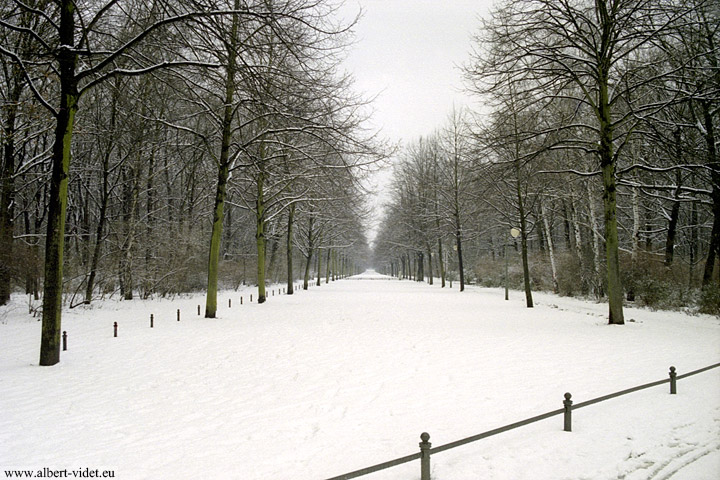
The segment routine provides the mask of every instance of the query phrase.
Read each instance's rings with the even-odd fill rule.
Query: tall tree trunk
[[[565,246],[568,251],[572,251],[574,247],[573,245],[571,231],[571,216],[569,208],[567,203],[565,199],[562,199],[563,222],[564,232]]]
[[[704,288],[711,283],[716,257],[720,255],[720,162],[717,156],[713,118],[708,100],[701,102],[703,110],[705,129],[705,136],[708,152],[708,165],[711,171],[712,189],[711,197],[713,204],[712,208],[714,217],[710,240],[708,255],[705,265],[702,284]]]
[[[19,67],[12,65],[12,78],[7,81],[12,82],[6,104],[3,109],[5,114],[3,119],[3,168],[0,174],[1,181],[0,206],[0,306],[9,303],[12,287],[12,280],[14,276],[13,257],[15,178],[15,146],[16,122],[18,106],[25,82]]]
[[[310,271],[311,263],[313,259],[313,251],[314,250],[310,249],[306,257],[305,270],[303,280],[303,290],[307,290],[309,286],[310,276]]]
[[[633,223],[631,238],[632,245],[631,258],[632,268],[635,269],[638,259],[640,247],[640,204],[639,187],[632,187],[632,201]]]
[[[578,206],[575,197],[573,196],[569,205],[572,221],[571,225],[572,227],[574,244],[575,252],[582,261],[583,257],[582,251],[584,247],[582,237],[582,231],[580,227],[580,220],[578,212]],[[588,189],[588,196],[591,198],[590,194]]]
[[[528,245],[527,238],[528,234],[527,227],[527,223],[519,178],[519,169],[518,172],[518,176],[517,189],[519,216],[520,221],[521,255],[523,267],[524,287],[526,299],[526,308],[533,308],[534,305],[532,295],[530,280],[528,253]],[[516,169],[519,162],[519,160],[516,160]]]
[[[40,247],[39,242],[35,241],[29,247],[29,255],[28,262],[25,266],[25,294],[32,295],[35,300],[39,300],[38,282],[39,270],[38,261],[40,257]],[[42,217],[36,217],[34,223],[34,228],[31,228],[30,215],[26,209],[23,214],[25,232],[28,236],[37,234],[42,229]]]
[[[95,280],[96,276],[103,244],[103,235],[107,219],[107,210],[110,194],[109,182],[110,174],[110,160],[116,145],[115,139],[117,114],[117,105],[120,89],[117,83],[113,89],[113,94],[110,109],[110,124],[109,126],[112,138],[108,139],[108,143],[102,159],[103,172],[101,192],[99,218],[96,230],[95,240],[89,268],[88,281],[87,280],[84,302],[86,304],[90,304],[95,286]]]
[[[543,222],[545,230],[545,235],[547,243],[549,256],[551,265],[551,269],[553,286],[553,292],[558,293],[559,289],[558,285],[556,264],[554,247],[550,225],[546,211],[545,203],[541,203],[541,213],[543,218]]]
[[[458,264],[460,287],[460,292],[464,291],[465,284],[464,271],[463,259],[462,250],[462,245],[461,230],[459,224],[459,215],[456,211],[456,230],[455,234]]]
[[[680,206],[679,196],[680,198],[681,173],[678,169],[676,173],[676,179],[677,187],[675,193],[675,200],[672,205],[671,212],[668,224],[668,231],[666,239],[665,252],[665,266],[669,267],[672,265],[674,258],[674,247],[676,239],[677,225],[679,220]]]
[[[224,108],[222,124],[222,132],[218,173],[208,260],[208,275],[205,318],[216,318],[217,308],[218,272],[224,215],[224,208],[230,164],[229,153],[232,137],[232,125],[234,96],[236,87],[235,82],[237,49],[238,15],[233,15],[230,36],[226,50],[228,57],[225,82]],[[239,8],[239,2],[235,0],[235,9]]]
[[[696,262],[697,262],[699,238],[698,228],[697,224],[698,220],[697,201],[693,200],[691,203],[690,235],[689,256],[689,261],[690,265],[689,270],[689,285],[691,288],[694,284],[694,271]]]
[[[123,221],[125,230],[124,232],[125,236],[120,248],[119,277],[121,294],[125,300],[132,300],[134,287],[133,266],[133,252],[135,240],[137,224],[137,211],[139,196],[139,168],[131,167],[129,176],[125,177],[125,187],[123,207],[125,209]],[[138,157],[137,166],[141,163]]]
[[[426,246],[428,262],[428,281],[429,285],[433,285],[434,278],[432,259],[432,251],[430,243],[426,241]]]
[[[310,268],[313,255],[314,246],[313,245],[313,230],[314,218],[311,214],[308,221],[308,248],[306,258],[305,272],[304,273],[303,289],[307,291],[310,277]]]
[[[15,172],[15,145],[14,141],[15,131],[16,108],[17,100],[10,100],[3,126],[4,147],[3,152],[3,169],[1,173],[2,181],[0,199],[0,306],[9,303],[12,287],[13,267],[14,206],[15,184],[14,178]]]
[[[597,216],[595,202],[592,193],[592,189],[589,182],[586,182],[586,186],[588,199],[588,206],[590,225],[590,244],[593,256],[592,261],[594,276],[592,284],[595,295],[599,298],[603,296],[601,269],[600,247],[599,242],[599,236],[596,232],[597,224]]]
[[[321,248],[318,248],[317,257],[317,285],[318,287],[322,285],[322,255],[320,249]]]
[[[60,0],[59,44],[68,47],[61,49],[57,55],[59,65],[60,83],[60,108],[57,113],[55,135],[52,158],[52,168],[45,255],[45,269],[41,344],[39,365],[46,366],[57,364],[60,358],[61,313],[63,286],[63,258],[65,225],[67,202],[68,175],[71,156],[71,145],[75,114],[78,107],[78,98],[77,81],[75,73],[77,57],[73,50],[75,29],[74,20],[75,1],[71,0]]]
[[[13,254],[14,242],[14,222],[16,153],[17,115],[23,91],[27,85],[21,66],[13,61],[5,67],[6,95],[2,110],[3,114],[2,125],[3,160],[0,175],[0,305],[5,305],[10,300],[13,278],[18,273]],[[29,36],[18,36],[14,46],[15,51],[27,51],[31,48]],[[20,25],[31,29],[36,15],[22,9]]]
[[[410,280],[414,280],[415,271],[414,264],[414,259],[410,254],[409,252],[406,252],[406,255],[408,267],[408,277]]]
[[[711,283],[716,260],[720,255],[720,187],[713,186],[713,224],[710,239],[708,254],[705,264],[703,275],[702,286],[707,287]],[[712,176],[718,177],[714,182],[720,182],[720,172]]]
[[[265,147],[264,144],[260,146],[260,168],[256,180],[257,195],[256,198],[256,233],[257,263],[258,302],[263,304],[266,300],[266,289],[265,285],[266,279],[266,236],[265,231],[266,227],[264,190],[265,172]]]
[[[292,203],[289,208],[288,216],[286,246],[287,266],[287,294],[292,296],[294,287],[293,260],[293,250],[292,245],[293,233],[292,231],[296,204]]]
[[[416,281],[421,282],[423,281],[425,276],[424,267],[424,255],[422,251],[418,251],[417,254],[417,268]]]
[[[331,262],[331,257],[332,249],[329,248],[327,252],[326,265],[326,284],[329,284],[330,280]]]
[[[638,270],[638,262],[640,246],[640,204],[639,187],[632,187],[632,201],[633,223],[631,238],[632,249],[631,250],[630,274],[626,286],[626,295],[628,301],[635,301],[635,284],[637,280]]]
[[[265,276],[265,266],[266,246],[264,230],[265,228],[265,221],[258,217],[256,224],[256,235],[257,261],[257,271],[258,293],[258,303],[263,303],[266,301]]]
[[[89,304],[91,303],[100,256],[103,243],[103,235],[107,218],[107,209],[109,198],[109,162],[110,150],[109,148],[103,160],[103,177],[100,204],[99,218],[96,230],[96,234],[86,287],[84,303]]]
[[[276,229],[274,224],[272,224],[272,231],[268,234],[268,238],[267,242],[269,245],[270,255],[268,265],[266,270],[267,274],[267,277],[269,277],[271,282],[275,281],[277,277],[276,273],[277,257],[277,253],[279,249],[279,239],[276,233]]]
[[[438,258],[440,274],[441,282],[441,288],[445,288],[445,278],[446,274],[443,255],[443,250],[442,239],[438,237]]]
[[[221,154],[226,153],[225,161],[223,164],[222,157],[218,170],[218,178],[214,205],[213,216],[208,262],[208,276],[206,302],[205,318],[216,318],[217,308],[218,276],[219,259],[223,225],[224,207],[229,170],[227,160],[227,153],[226,148],[229,148],[229,141],[226,145],[224,139]],[[225,138],[225,131],[222,137]],[[229,136],[229,128],[227,132]]]
[[[333,282],[336,281],[338,269],[337,256],[337,252],[336,250],[332,250],[332,262],[331,275],[331,279]]]
[[[599,155],[604,189],[603,194],[605,226],[605,238],[607,273],[607,281],[609,312],[609,324],[619,325],[624,324],[623,302],[623,291],[620,274],[619,251],[616,205],[616,161],[613,151],[613,129],[611,111],[608,94],[609,84],[608,78],[610,66],[608,61],[600,66],[598,73],[599,84],[598,95],[598,113],[600,134]]]

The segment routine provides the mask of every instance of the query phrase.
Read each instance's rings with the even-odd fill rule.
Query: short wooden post
[[[65,331],[63,331],[62,338],[62,350],[65,351],[67,350],[67,332]]]
[[[422,441],[419,443],[421,454],[421,480],[430,480],[430,453],[431,443],[429,442],[430,436],[427,432],[423,432],[420,437]]]
[[[573,402],[571,399],[572,395],[569,393],[565,393],[564,396],[565,400],[563,401],[564,409],[564,431],[568,432],[572,432],[572,406]]]
[[[177,309],[177,320],[179,323],[180,319],[180,309]]]
[[[150,328],[154,328],[154,315],[152,314],[150,314]]]
[[[116,322],[114,322],[114,337],[118,337],[117,336],[118,323]]]
[[[673,365],[672,367],[671,365],[669,374],[670,380],[670,394],[675,394],[677,393],[676,382],[677,372],[676,374],[676,369]]]

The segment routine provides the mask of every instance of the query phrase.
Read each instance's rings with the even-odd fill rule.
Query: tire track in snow
[[[720,451],[720,440],[716,440],[717,434],[720,429],[720,417],[716,416],[712,426],[708,431],[710,438],[707,443],[699,441],[688,442],[680,440],[687,437],[686,430],[692,430],[695,425],[685,424],[675,429],[673,441],[662,444],[653,449],[667,454],[667,459],[658,462],[652,458],[647,458],[628,473],[619,477],[622,480],[636,479],[657,480],[668,480],[674,478],[678,474],[682,475],[683,470],[706,456]],[[643,452],[636,457],[644,457],[647,452]]]

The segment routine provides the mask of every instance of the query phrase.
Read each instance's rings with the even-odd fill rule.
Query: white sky
[[[356,79],[356,90],[370,97],[377,96],[373,104],[374,113],[371,125],[373,129],[382,128],[382,134],[392,142],[404,144],[431,133],[443,125],[454,106],[472,105],[473,100],[463,92],[463,81],[460,67],[468,60],[471,49],[471,36],[480,28],[480,16],[486,14],[493,0],[347,0],[340,12],[346,19],[353,19],[362,8],[363,14],[355,28],[355,42],[348,56],[345,67]],[[386,199],[385,190],[392,171],[389,167],[376,176],[378,194],[372,201],[374,216],[369,232],[370,240],[374,238],[382,212],[382,204]]]
[[[374,122],[390,140],[407,142],[431,133],[443,124],[454,105],[469,105],[472,101],[462,91],[462,74],[459,67],[468,60],[471,44],[471,36],[480,26],[479,16],[486,11],[492,0],[348,0],[342,12],[350,19],[362,8],[364,14],[355,28],[356,40],[345,66],[356,77],[356,89],[370,95],[376,95]]]

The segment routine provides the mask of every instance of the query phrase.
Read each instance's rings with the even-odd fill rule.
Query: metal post
[[[252,303],[252,298],[253,298],[251,293],[250,296],[250,303]]]
[[[150,328],[154,328],[154,315],[152,314],[150,314]]]
[[[201,307],[199,304],[197,307],[198,316],[202,315],[201,314]]]
[[[675,394],[677,393],[676,382],[677,372],[676,374],[676,369],[673,365],[672,367],[671,365],[669,374],[670,380],[670,394]]]
[[[430,453],[431,443],[429,442],[430,436],[427,432],[423,432],[420,437],[422,441],[419,443],[421,454],[421,480],[430,480]]]
[[[231,308],[231,299],[228,299],[228,307]]]
[[[565,400],[563,401],[564,409],[564,431],[568,432],[572,432],[572,406],[573,402],[571,399],[572,395],[569,393],[564,393]]]
[[[243,298],[241,295],[240,300],[240,304],[243,305]]]
[[[63,331],[62,338],[62,350],[65,351],[67,350],[67,332],[65,331]]]
[[[505,300],[509,300],[508,285],[508,265],[507,246],[507,242],[504,246],[505,266]]]
[[[118,326],[117,322],[114,322],[114,337],[117,337],[117,332]]]
[[[177,320],[179,323],[180,319],[180,309],[177,309]]]

